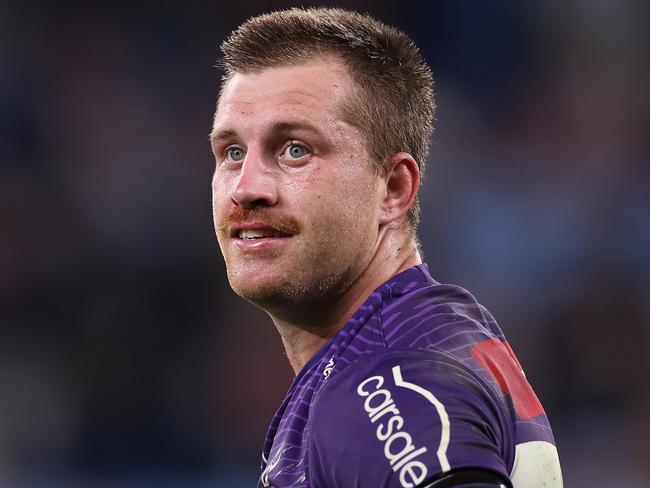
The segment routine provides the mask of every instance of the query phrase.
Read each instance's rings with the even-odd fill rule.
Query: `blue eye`
[[[308,152],[306,148],[303,146],[299,144],[291,144],[288,149],[289,153],[289,155],[293,158],[297,159],[303,156]]]
[[[245,154],[244,150],[238,147],[232,147],[227,150],[227,157],[232,161],[239,162],[237,161],[242,161],[244,158]]]

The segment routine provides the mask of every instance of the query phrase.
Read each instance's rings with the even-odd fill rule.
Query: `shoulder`
[[[310,468],[313,486],[386,486],[415,486],[427,479],[456,468],[473,467],[489,470],[507,476],[514,451],[508,426],[508,412],[499,399],[480,377],[447,354],[437,351],[399,351],[391,350],[368,355],[327,379],[316,400],[310,421]]]
[[[438,283],[432,280],[411,287],[392,287],[390,299],[385,301],[381,311],[381,327],[386,347],[403,349],[418,348],[436,348],[446,350],[457,350],[465,344],[470,344],[488,337],[503,338],[502,333],[493,317],[486,308],[481,305],[472,294],[465,289],[455,285]]]

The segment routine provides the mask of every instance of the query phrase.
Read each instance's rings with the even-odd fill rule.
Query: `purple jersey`
[[[409,269],[394,277],[376,290],[337,334],[316,353],[298,374],[270,426],[264,445],[262,472],[258,487],[308,487],[315,488],[416,487],[440,474],[459,468],[476,468],[496,472],[510,480],[515,488],[544,486],[555,488],[562,487],[560,467],[549,422],[540,403],[524,376],[520,366],[493,317],[463,288],[434,282],[425,264]]]

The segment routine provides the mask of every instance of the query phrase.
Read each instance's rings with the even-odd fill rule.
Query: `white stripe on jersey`
[[[394,379],[396,386],[404,387],[416,392],[425,397],[428,401],[434,405],[441,421],[441,438],[437,454],[441,467],[443,473],[450,470],[450,465],[446,453],[450,439],[450,423],[448,415],[444,406],[431,392],[420,386],[403,380],[401,370],[399,365],[392,368]]]

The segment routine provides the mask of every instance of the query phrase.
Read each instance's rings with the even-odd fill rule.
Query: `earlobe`
[[[420,172],[417,164],[411,155],[407,153],[398,153],[390,158],[387,163],[388,168],[384,182],[386,189],[385,193],[381,206],[380,224],[384,224],[395,221],[406,215],[414,203],[420,183]]]

